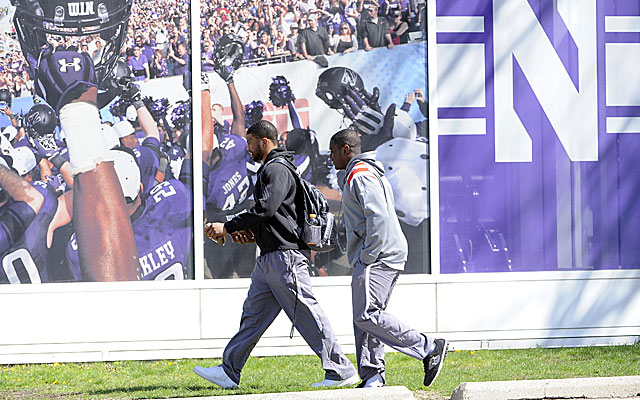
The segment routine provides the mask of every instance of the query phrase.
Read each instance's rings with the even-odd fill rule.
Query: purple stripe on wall
[[[606,108],[606,117],[640,117],[640,106],[610,106]]]
[[[488,117],[487,109],[484,107],[442,107],[438,109],[438,119],[459,118],[484,118]]]
[[[636,43],[640,42],[640,33],[636,32],[604,32],[604,41],[608,43]]]
[[[438,44],[453,43],[484,43],[486,40],[486,34],[482,33],[470,33],[463,32],[459,33],[436,33],[436,41]]]
[[[485,6],[484,1],[477,1],[471,2],[448,0],[436,0],[436,16],[479,16],[484,15],[484,10]]]
[[[619,0],[615,1],[609,0],[599,0],[598,3],[603,3],[604,11],[605,15],[624,16],[635,16],[640,15],[640,3],[636,0]]]

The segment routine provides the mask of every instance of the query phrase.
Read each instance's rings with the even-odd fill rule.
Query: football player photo
[[[181,280],[193,278],[193,205],[190,140],[191,130],[191,91],[190,31],[187,27],[190,14],[190,2],[181,0],[163,0],[155,2],[132,0],[77,1],[59,0],[12,0],[8,11],[12,24],[1,34],[4,41],[14,43],[12,57],[16,62],[4,68],[1,82],[0,193],[1,258],[0,283],[20,284],[35,283],[140,280]]]
[[[345,255],[346,240],[341,207],[343,176],[334,168],[329,152],[329,138],[343,128],[353,128],[360,134],[363,151],[372,151],[385,167],[385,175],[392,185],[398,218],[409,245],[406,273],[430,273],[429,228],[429,164],[426,65],[426,42],[417,17],[408,17],[400,35],[394,33],[394,23],[383,24],[394,45],[387,46],[384,32],[379,32],[383,40],[376,40],[372,35],[366,47],[359,35],[350,35],[362,30],[371,12],[322,4],[311,19],[304,10],[275,2],[255,14],[241,2],[229,2],[225,14],[213,1],[202,1],[200,26],[202,69],[208,80],[206,86],[210,93],[213,127],[216,139],[205,183],[207,187],[205,210],[207,222],[225,222],[252,207],[253,186],[262,166],[253,164],[245,150],[240,150],[249,127],[260,120],[270,121],[278,130],[279,146],[292,153],[300,177],[320,190],[336,217],[339,242],[328,251],[310,251],[310,272],[312,276],[346,275],[351,273]],[[222,245],[205,238],[206,277],[215,278],[249,277],[259,250],[250,244],[239,245],[229,240]],[[403,71],[401,78],[396,71]]]

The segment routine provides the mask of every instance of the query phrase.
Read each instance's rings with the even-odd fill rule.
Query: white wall
[[[102,361],[111,360],[220,357],[224,347],[239,326],[241,308],[248,286],[248,279],[195,282],[134,282],[101,284],[85,283],[8,286],[0,287],[0,303],[3,309],[0,333],[0,364],[37,362]],[[401,276],[388,309],[417,330],[451,339],[453,349],[548,347],[632,343],[640,336],[640,271],[620,270],[614,271],[504,273],[430,276]],[[329,317],[339,341],[346,352],[353,353],[349,277],[312,278],[316,295]],[[290,321],[282,313],[255,348],[253,355],[312,354],[298,333],[289,340]]]

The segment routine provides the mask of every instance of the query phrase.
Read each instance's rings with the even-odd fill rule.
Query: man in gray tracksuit
[[[427,387],[435,380],[441,368],[447,349],[447,340],[430,337],[406,326],[386,310],[392,290],[405,264],[407,257],[407,243],[396,216],[392,187],[384,175],[384,166],[375,160],[375,152],[360,153],[360,137],[354,130],[346,129],[334,134],[330,142],[331,155],[335,168],[347,170],[342,191],[343,217],[347,234],[347,257],[353,269],[352,282],[352,300],[356,353],[359,374],[362,381],[359,387],[383,386],[385,382],[384,343],[403,353],[423,361],[425,375],[423,383]]]
[[[294,325],[321,361],[326,379],[312,386],[346,386],[359,382],[354,366],[342,352],[328,320],[313,294],[308,271],[309,261],[303,252],[308,252],[308,247],[299,237],[296,227],[301,207],[296,207],[297,184],[292,172],[287,166],[273,160],[279,157],[290,163],[294,162],[293,153],[277,146],[277,130],[270,122],[262,120],[251,126],[247,132],[247,147],[253,159],[263,163],[254,190],[255,206],[225,223],[209,223],[204,230],[209,238],[218,240],[230,233],[235,242],[244,243],[255,241],[261,252],[251,276],[251,284],[244,304],[239,331],[228,343],[223,354],[223,364],[208,368],[196,366],[193,371],[200,376],[224,388],[235,388],[239,384],[241,371],[258,340],[283,309]]]

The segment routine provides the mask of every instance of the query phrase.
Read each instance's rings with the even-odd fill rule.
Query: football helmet
[[[333,67],[328,69],[319,75],[316,90],[316,95],[326,103],[330,108],[339,110],[343,109],[343,100],[350,87],[357,92],[365,92],[363,80],[356,71],[345,67]]]
[[[9,154],[12,159],[12,167],[20,176],[24,176],[28,174],[37,164],[35,156],[32,150],[27,147],[19,147],[13,149]]]
[[[105,88],[116,89],[119,93],[126,89],[134,81],[134,77],[128,64],[122,59],[117,58],[113,65],[113,66],[108,75],[112,79],[110,79],[104,83]]]
[[[53,109],[48,105],[44,103],[39,103],[31,107],[25,118],[25,130],[31,137],[36,138],[52,134],[55,130],[58,123],[57,117]]]
[[[2,135],[10,142],[14,140],[18,133],[18,129],[15,127],[10,125],[10,126],[5,127],[3,131],[2,130]]]
[[[26,59],[33,68],[37,67],[38,58],[42,49],[56,39],[70,37],[84,37],[90,35],[99,34],[105,45],[99,60],[94,60],[96,76],[101,85],[114,66],[125,39],[133,0],[99,0],[95,1],[57,0],[10,0],[16,8],[14,16],[14,25],[20,45]]]
[[[228,81],[232,78],[233,73],[241,66],[244,55],[244,45],[241,39],[234,35],[228,34],[221,37],[215,47],[213,65],[215,71],[220,75],[223,80]]]
[[[0,109],[3,109],[10,108],[12,103],[12,97],[11,92],[7,89],[0,89]]]
[[[412,118],[406,111],[396,108],[395,111],[392,135],[395,138],[403,138],[413,140],[415,140],[417,136],[417,130],[416,125]]]
[[[140,192],[140,187],[141,179],[139,166],[135,156],[132,150],[122,147],[117,147],[108,151],[113,161],[115,170],[127,203],[131,203],[136,199]]]
[[[286,149],[293,151],[297,154],[311,155],[314,154],[315,132],[309,129],[295,128],[287,133],[285,144]]]

